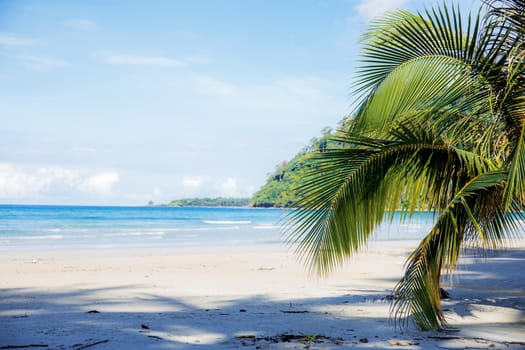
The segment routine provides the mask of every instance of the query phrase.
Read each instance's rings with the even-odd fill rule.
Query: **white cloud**
[[[153,189],[153,193],[152,194],[154,198],[156,198],[161,197],[163,193],[162,192],[161,188],[159,186],[155,186]]]
[[[18,198],[31,195],[41,190],[41,185],[37,183],[36,177],[24,173],[9,164],[0,164],[0,198]]]
[[[276,89],[280,90],[287,95],[302,99],[309,100],[317,100],[326,96],[326,93],[322,90],[325,90],[329,85],[327,82],[320,79],[314,78],[305,78],[287,77],[289,78],[284,78],[276,82],[275,85]]]
[[[153,66],[167,68],[176,68],[185,66],[183,62],[169,57],[161,56],[140,55],[128,54],[124,54],[108,52],[98,52],[93,55],[106,63],[116,65],[134,65]]]
[[[380,16],[386,12],[394,9],[402,7],[408,0],[362,0],[357,6],[356,4],[356,9],[359,15],[369,20],[376,17]]]
[[[120,179],[118,173],[114,172],[106,172],[91,176],[80,184],[80,188],[85,191],[90,192],[94,192],[100,194],[111,194],[112,190],[114,186]]]
[[[201,188],[203,186],[205,179],[203,176],[184,176],[182,180],[182,186],[185,193],[192,193],[197,190]]]
[[[216,79],[212,77],[206,76],[196,76],[192,78],[191,77],[190,81],[194,88],[203,93],[210,95],[214,95],[219,97],[223,97],[232,96],[237,92],[237,87],[234,85],[224,81]]]
[[[52,166],[48,166],[39,168],[36,174],[37,178],[44,180],[44,189],[47,191],[51,190],[52,184],[62,185],[68,187],[74,187],[79,176],[77,171],[60,167]]]
[[[239,197],[240,195],[240,190],[238,184],[237,179],[230,177],[219,183],[217,187],[219,195],[219,196],[226,197]]]
[[[207,57],[191,56],[193,57],[188,57],[184,60],[189,63],[208,64],[212,62],[212,59],[208,57]]]
[[[64,25],[69,28],[82,31],[93,31],[98,29],[98,24],[95,22],[91,20],[82,18],[72,18],[74,19],[65,20]]]
[[[6,34],[1,34],[0,32],[0,46],[9,47],[23,47],[34,46],[37,42],[36,40],[28,38],[24,38]]]
[[[346,107],[346,101],[342,100],[337,100],[334,95],[335,91],[333,85],[329,82],[322,79],[311,77],[288,77],[273,82],[269,84],[251,86],[241,89],[243,95],[238,100],[252,108],[265,112],[270,119],[272,114],[277,118],[282,118],[282,116],[291,113],[302,115],[301,122],[305,122],[309,118],[313,118],[317,119],[321,115],[329,116],[335,113],[343,113]]]
[[[5,199],[9,199],[14,198],[18,199],[27,197],[34,198],[56,187],[66,187],[70,188],[74,186],[78,175],[75,171],[59,167],[44,167],[29,169],[11,164],[7,163],[0,163],[0,198]]]
[[[97,195],[106,195],[111,194],[112,188],[119,180],[119,175],[115,172],[104,172],[93,175],[83,174],[80,171],[57,166],[44,166],[40,167],[30,166],[22,166],[9,163],[0,163],[0,202],[15,200],[21,200],[30,201],[47,197],[47,196],[60,198],[62,195],[81,192]]]
[[[175,81],[171,84],[180,96],[188,96],[188,100],[195,99],[195,103],[202,104],[202,99],[197,96],[204,95],[208,98],[217,98],[216,103],[220,103],[235,111],[248,109],[262,113],[268,118],[282,118],[283,114],[292,113],[305,113],[312,115],[324,110],[323,114],[331,113],[330,110],[339,109],[343,114],[347,107],[345,100],[336,100],[334,93],[334,86],[331,82],[314,77],[287,77],[264,84],[240,84],[216,78],[212,76],[198,75]]]
[[[179,183],[179,188],[171,191],[171,196],[176,199],[186,197],[235,197],[250,196],[257,189],[252,185],[246,186],[240,183],[239,179],[235,177],[230,177],[192,176],[185,176]],[[159,193],[154,193],[154,195],[160,195],[160,191]]]
[[[70,63],[66,61],[56,59],[51,57],[43,56],[21,56],[17,58],[21,63],[28,67],[32,69],[39,70],[46,70],[57,67],[68,66]]]

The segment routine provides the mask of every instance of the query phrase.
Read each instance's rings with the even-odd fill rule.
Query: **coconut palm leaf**
[[[443,56],[470,64],[476,62],[475,58],[483,49],[478,42],[482,22],[479,14],[473,19],[469,16],[467,23],[467,31],[464,33],[464,26],[460,17],[455,11],[452,18],[445,7],[425,12],[425,16],[402,10],[395,11],[373,22],[370,29],[363,37],[366,42],[362,55],[362,68],[358,69],[357,91],[367,92],[372,91],[397,67],[417,58]]]
[[[480,243],[483,248],[493,249],[499,246],[503,239],[511,237],[517,232],[517,216],[523,216],[518,212],[506,212],[502,197],[506,172],[501,170],[497,170],[480,174],[472,179],[456,194],[447,207],[441,212],[437,221],[433,228],[408,259],[405,276],[399,282],[394,290],[395,299],[393,310],[397,320],[406,323],[408,314],[412,316],[419,327],[426,330],[445,327],[446,323],[440,304],[439,282],[443,270],[452,271],[458,260],[460,251],[465,241]]]
[[[403,10],[397,11],[376,21],[364,37],[367,41],[362,54],[362,68],[358,69],[356,93],[361,94],[363,102],[357,114],[357,120],[361,119],[364,111],[368,111],[368,102],[377,92],[378,88],[395,70],[416,60],[429,60],[433,66],[432,61],[441,60],[452,66],[457,65],[456,69],[462,68],[461,77],[456,74],[449,75],[445,70],[433,87],[438,88],[448,76],[451,86],[456,82],[463,82],[462,77],[468,74],[481,84],[487,85],[493,90],[500,82],[500,73],[506,62],[506,56],[502,55],[510,29],[489,23],[485,27],[479,12],[474,19],[469,15],[465,25],[458,11],[449,12],[446,6],[426,11],[424,15],[415,15]],[[438,74],[432,71],[429,76]],[[470,95],[464,93],[463,98]],[[479,98],[471,98],[479,101]]]
[[[443,118],[445,111],[456,118],[468,111],[481,115],[489,109],[487,102],[490,91],[490,86],[479,81],[472,73],[470,66],[449,57],[439,56],[432,56],[414,59],[394,69],[377,87],[353,125],[353,132],[357,134],[384,137],[395,119],[410,117],[415,111],[424,112],[428,114],[437,113]]]
[[[293,241],[299,243],[298,251],[304,255],[309,266],[321,274],[326,274],[339,265],[349,256],[360,248],[383,220],[385,211],[393,211],[400,208],[403,200],[409,200],[409,208],[405,214],[409,217],[414,214],[416,208],[443,208],[448,204],[450,189],[460,186],[457,182],[468,176],[472,172],[484,171],[496,167],[491,162],[467,151],[456,152],[436,136],[431,128],[415,127],[413,120],[403,125],[399,125],[392,135],[397,140],[380,140],[348,135],[334,139],[346,146],[335,149],[326,149],[315,154],[310,160],[312,165],[306,175],[305,180],[299,189],[303,194],[302,199],[296,205],[299,209],[290,214],[288,227]],[[422,203],[420,198],[426,198],[426,202]]]
[[[525,32],[525,1],[521,0],[483,0],[489,7],[489,15],[488,19],[497,27],[503,27],[503,30],[509,33],[506,47],[508,51],[518,48],[520,51],[523,50],[525,44],[522,39]],[[497,41],[500,38],[496,38]]]
[[[500,110],[508,122],[508,132],[510,137],[515,139],[513,143],[515,146],[508,157],[509,161],[509,175],[506,193],[506,199],[507,203],[511,202],[513,198],[519,198],[521,202],[525,204],[525,51],[513,50],[511,55],[506,73],[505,85],[500,94]]]
[[[421,329],[441,328],[447,325],[440,306],[439,285],[443,271],[451,272],[458,261],[461,248],[467,244],[487,249],[497,248],[508,238],[518,234],[516,226],[525,206],[525,66],[522,41],[523,23],[514,20],[524,13],[520,8],[508,18],[493,9],[484,19],[479,13],[464,20],[457,9],[450,9],[445,4],[416,15],[400,9],[374,22],[364,37],[365,42],[356,87],[360,104],[350,128],[334,137],[341,146],[320,151],[312,155],[304,181],[299,190],[303,196],[289,217],[290,236],[311,268],[321,274],[326,274],[363,246],[380,223],[397,209],[402,209],[402,219],[410,219],[417,209],[429,210],[437,214],[436,224],[407,261],[405,276],[395,288],[396,300],[393,306],[394,316],[403,322],[410,314]],[[509,1],[515,10],[523,1]]]

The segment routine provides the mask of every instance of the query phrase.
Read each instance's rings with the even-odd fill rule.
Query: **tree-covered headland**
[[[275,171],[269,175],[266,182],[253,196],[251,200],[251,205],[255,207],[269,207],[288,208],[293,206],[299,199],[301,195],[298,191],[299,186],[305,177],[308,164],[308,159],[317,151],[327,147],[334,147],[333,142],[330,137],[334,131],[329,128],[324,128],[321,136],[312,138],[309,145],[305,147],[289,161],[284,161],[276,166]]]

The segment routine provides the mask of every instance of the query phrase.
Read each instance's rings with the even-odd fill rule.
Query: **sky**
[[[290,159],[326,127],[335,127],[340,120],[352,112],[352,78],[358,63],[359,39],[371,19],[399,6],[411,10],[421,10],[437,2],[430,0],[102,0],[79,1],[2,0],[0,4],[0,199],[1,204],[143,205],[151,201],[162,204],[183,197],[249,197],[263,185],[278,163]],[[461,0],[461,7],[476,8],[478,0]]]

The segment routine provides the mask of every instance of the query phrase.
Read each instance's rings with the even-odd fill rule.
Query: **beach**
[[[443,287],[450,293],[451,299],[442,302],[451,330],[444,332],[420,332],[411,325],[400,330],[392,321],[389,315],[391,290],[402,275],[404,261],[418,241],[375,241],[331,275],[322,279],[308,274],[292,248],[282,244],[230,245],[195,247],[168,247],[88,249],[49,249],[4,251],[0,257],[0,349],[16,348],[83,349],[276,349],[391,348],[402,349],[525,348],[525,242],[519,241],[490,257],[477,257],[466,254],[454,276],[444,282]]]

